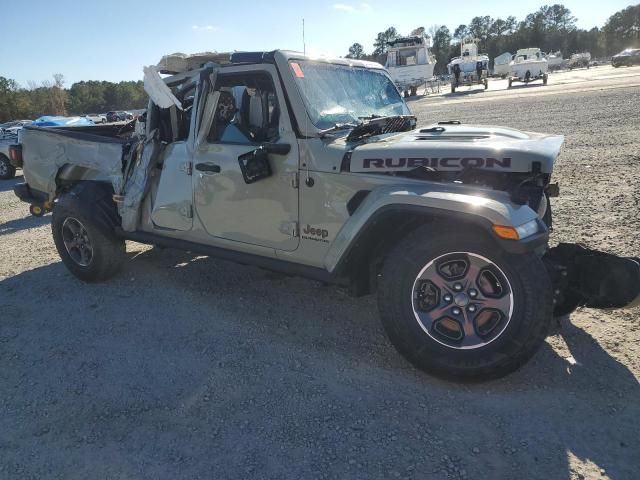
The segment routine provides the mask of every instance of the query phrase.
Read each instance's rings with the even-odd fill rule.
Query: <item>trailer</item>
[[[518,50],[510,63],[510,70],[508,84],[508,88],[512,87],[513,82],[521,82],[527,84],[533,81],[542,80],[543,85],[547,85],[548,77],[548,62],[544,55],[539,48],[527,48]]]
[[[483,85],[485,90],[488,88],[488,72],[489,58],[487,54],[478,54],[478,46],[475,40],[469,40],[461,45],[461,56],[453,58],[447,66],[449,74],[451,75],[451,92],[454,93],[459,86],[464,86]]]

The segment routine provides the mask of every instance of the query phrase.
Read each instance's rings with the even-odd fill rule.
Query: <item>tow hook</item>
[[[562,243],[547,252],[543,259],[552,281],[553,289],[554,315],[558,316],[567,315],[580,306],[599,309],[630,308],[640,305],[640,259],[632,257],[622,257],[590,249],[580,245]]]

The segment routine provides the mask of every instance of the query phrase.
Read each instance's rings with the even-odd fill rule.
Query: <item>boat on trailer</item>
[[[448,71],[451,76],[451,92],[454,93],[459,86],[464,86],[483,85],[485,90],[488,88],[488,79],[489,57],[487,54],[482,54],[478,53],[478,46],[476,41],[467,40],[461,44],[461,55],[452,59],[447,66]]]
[[[436,58],[431,52],[431,40],[429,36],[425,35],[418,35],[416,36],[402,37],[391,41],[387,43],[387,59],[385,65],[397,87],[403,92],[405,97],[411,96],[415,96],[419,87],[427,84],[433,77],[434,68],[436,63]]]
[[[508,88],[511,88],[513,82],[521,82],[527,84],[533,81],[542,80],[543,85],[547,85],[548,75],[548,62],[545,56],[539,48],[528,48],[524,49],[519,49],[513,57],[513,59],[510,63],[510,70],[508,84]]]
[[[565,62],[562,55],[561,51],[557,51],[555,52],[551,52],[546,55],[546,57],[548,64],[548,70],[551,71],[560,70],[563,66]]]

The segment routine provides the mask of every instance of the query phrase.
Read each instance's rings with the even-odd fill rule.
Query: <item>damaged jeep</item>
[[[496,127],[468,126],[452,120],[420,128],[384,68],[378,64],[348,59],[321,60],[286,51],[166,56],[156,67],[145,67],[145,88],[150,98],[145,120],[125,130],[25,127],[22,137],[21,161],[26,182],[15,187],[15,193],[28,204],[47,204],[53,209],[52,232],[61,259],[73,275],[87,282],[102,281],[114,275],[124,262],[125,240],[182,249],[343,286],[354,295],[377,294],[381,320],[392,344],[415,366],[437,376],[458,380],[495,378],[513,371],[529,359],[545,339],[554,315],[567,315],[580,306],[599,308],[628,308],[640,302],[640,265],[637,258],[622,258],[567,243],[549,248],[552,219],[550,199],[560,193],[550,177],[564,137]]]

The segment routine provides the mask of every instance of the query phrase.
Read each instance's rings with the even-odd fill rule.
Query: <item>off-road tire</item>
[[[497,243],[481,230],[467,229],[441,228],[430,226],[419,228],[398,244],[385,260],[378,288],[378,305],[383,326],[392,343],[401,354],[415,366],[434,376],[457,381],[479,381],[501,377],[519,368],[534,354],[546,338],[552,317],[552,289],[550,280],[541,259],[533,253],[510,254],[501,249]],[[504,272],[513,294],[513,311],[510,320],[500,335],[487,344],[470,350],[455,349],[437,342],[425,332],[415,317],[412,302],[414,283],[418,274],[425,265],[442,255],[455,252],[470,252],[488,258]]]
[[[125,257],[125,243],[111,232],[93,222],[84,212],[75,211],[58,204],[54,206],[52,217],[52,232],[55,244],[62,261],[71,273],[79,279],[90,283],[104,281],[114,276],[119,270]],[[80,222],[87,232],[93,251],[91,262],[86,266],[82,266],[71,257],[64,243],[62,231],[64,222],[68,218],[75,219]]]
[[[9,158],[2,154],[0,154],[0,180],[8,180],[14,178],[16,173],[16,168],[10,163]]]

